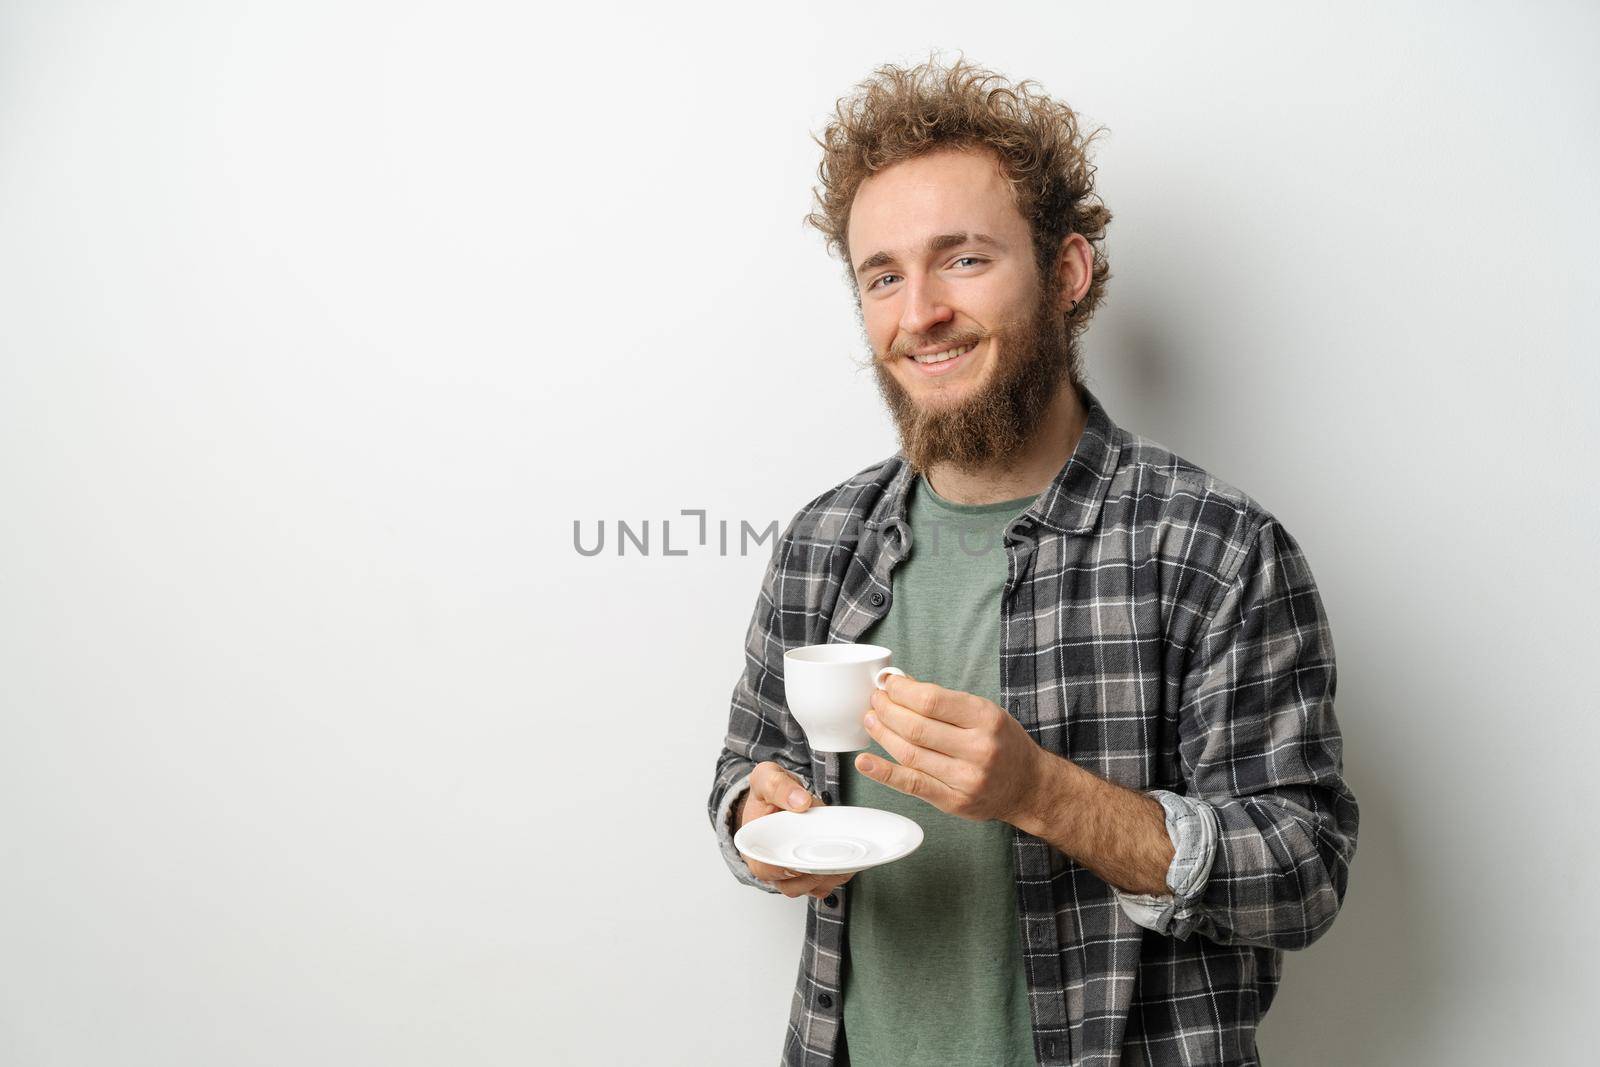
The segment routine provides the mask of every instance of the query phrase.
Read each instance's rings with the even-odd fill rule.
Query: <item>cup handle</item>
[[[898,675],[903,677],[907,676],[904,671],[892,666],[887,666],[877,671],[873,678],[873,683],[876,688],[881,689],[886,689],[884,678],[889,675]]]

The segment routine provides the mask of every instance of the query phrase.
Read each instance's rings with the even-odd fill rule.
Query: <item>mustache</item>
[[[981,342],[987,334],[953,334],[945,337],[922,339],[913,339],[891,346],[880,358],[881,363],[910,356],[915,349],[958,347]]]

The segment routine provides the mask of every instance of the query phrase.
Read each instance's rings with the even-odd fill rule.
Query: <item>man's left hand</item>
[[[1015,824],[1026,816],[1029,804],[1036,804],[1048,755],[1010,714],[988,699],[905,676],[890,676],[884,690],[875,691],[864,722],[870,734],[897,762],[892,763],[867,753],[858,754],[854,764],[859,772],[895,790],[918,798],[950,814],[976,821],[999,820]]]

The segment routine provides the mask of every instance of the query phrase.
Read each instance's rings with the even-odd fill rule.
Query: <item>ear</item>
[[[1062,239],[1056,259],[1055,272],[1059,295],[1058,308],[1063,312],[1083,299],[1092,282],[1093,251],[1087,240],[1078,233],[1069,233]]]

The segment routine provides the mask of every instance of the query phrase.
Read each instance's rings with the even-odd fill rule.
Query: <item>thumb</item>
[[[772,803],[780,807],[796,812],[805,811],[811,806],[813,798],[803,786],[789,778],[787,781],[775,783],[773,791]]]
[[[785,770],[773,764],[762,785],[761,794],[766,801],[776,807],[793,811],[805,811],[811,806],[812,796],[798,780]]]

